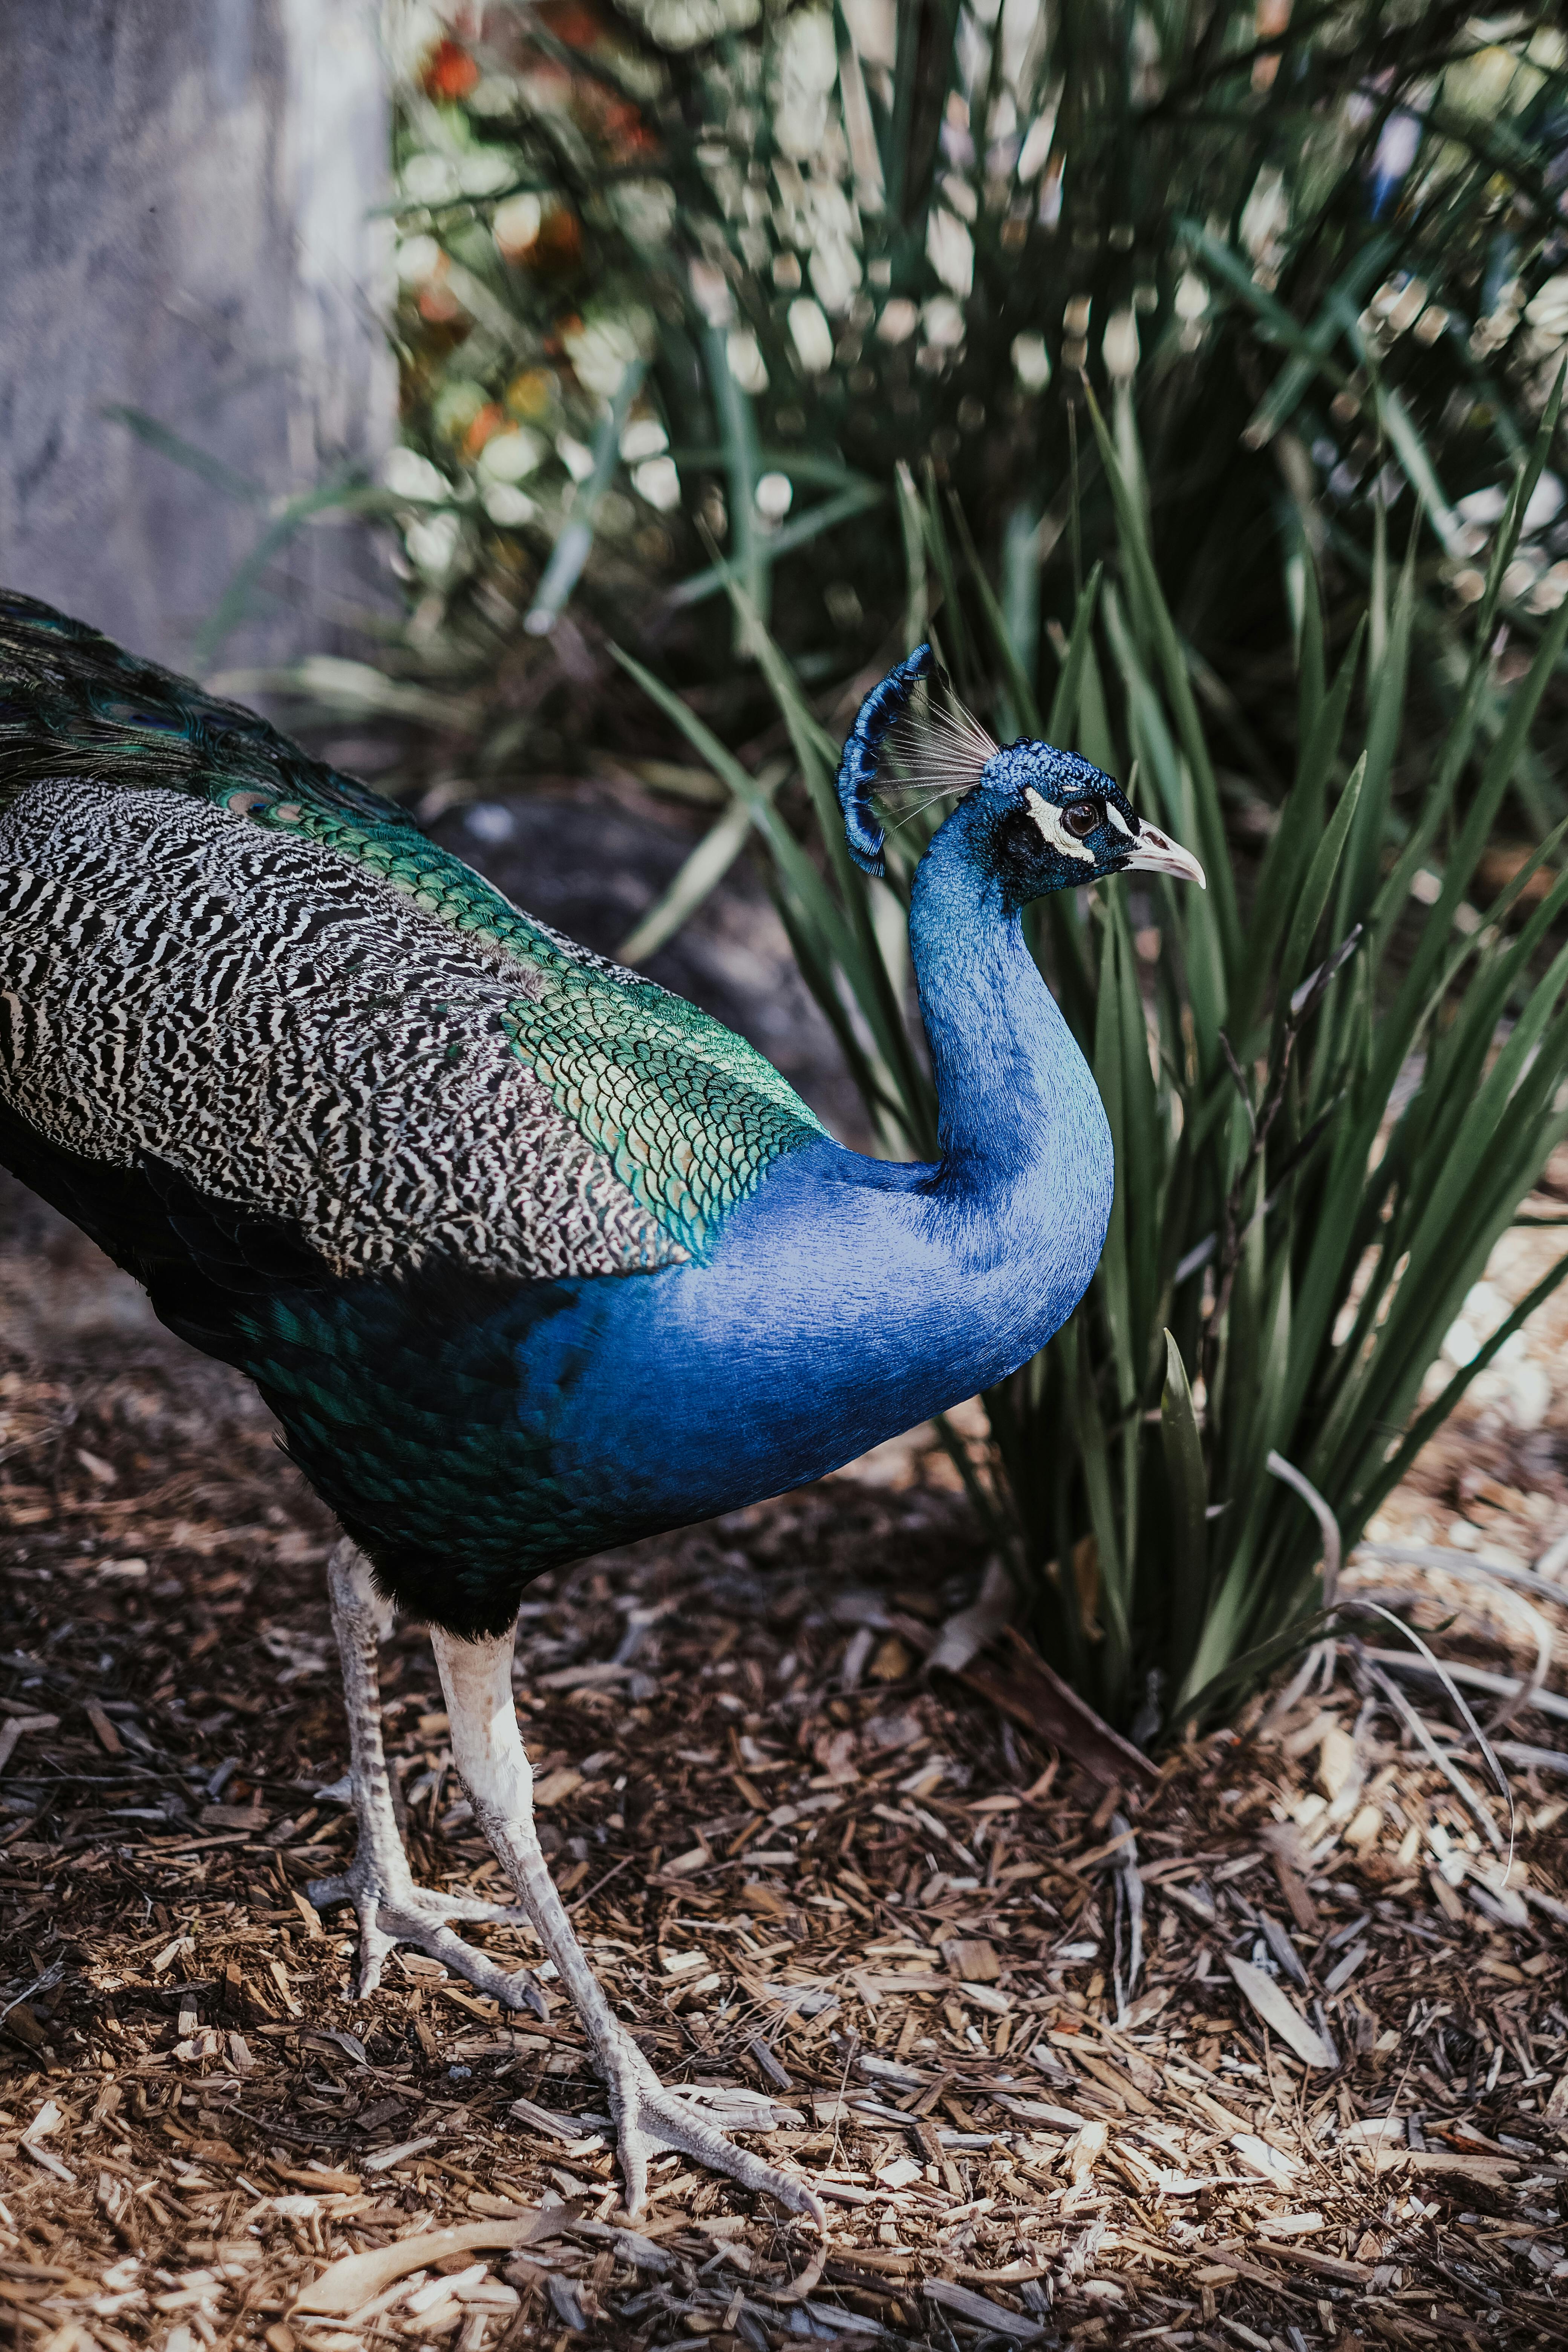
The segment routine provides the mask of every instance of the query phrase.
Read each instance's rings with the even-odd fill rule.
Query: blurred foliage
[[[1294,755],[1289,670],[1309,555],[1321,562],[1333,636],[1420,498],[1436,530],[1418,579],[1429,738],[1452,719],[1453,614],[1479,594],[1486,552],[1568,328],[1568,83],[1563,35],[1527,16],[1479,22],[1453,5],[1132,6],[1126,0],[865,1],[764,10],[756,0],[493,0],[444,16],[416,5],[394,21],[400,93],[397,228],[406,446],[390,468],[416,603],[404,665],[486,680],[477,758],[500,767],[542,724],[582,737],[597,639],[631,634],[687,680],[726,680],[745,704],[712,556],[720,546],[808,680],[838,679],[881,660],[900,637],[906,555],[893,488],[900,463],[952,492],[1026,639],[1068,626],[1088,567],[1116,549],[1112,503],[1081,401],[1093,385],[1125,451],[1138,422],[1139,480],[1162,585],[1246,786],[1271,797]],[[1503,616],[1530,635],[1568,587],[1568,516],[1549,467],[1503,591]]]

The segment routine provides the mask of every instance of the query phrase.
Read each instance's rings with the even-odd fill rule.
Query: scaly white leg
[[[511,1689],[510,1663],[514,1635],[468,1642],[433,1629],[432,1642],[449,1714],[453,1759],[486,1835],[508,1874],[584,2025],[606,2086],[618,2137],[627,2211],[636,2214],[645,2198],[649,2155],[660,2148],[679,2149],[826,2226],[824,2208],[808,2185],[736,2146],[679,2095],[662,2084],[631,2036],[614,2015],[574,1929],[549,1872],[534,1827],[531,1771],[519,1732]]]
[[[396,1822],[383,1742],[377,1647],[392,1628],[393,1610],[375,1590],[368,1564],[357,1547],[344,1538],[334,1549],[327,1568],[332,1622],[341,1656],[358,1836],[353,1861],[346,1874],[310,1885],[310,1897],[318,1908],[347,1900],[355,1906],[361,1934],[360,1998],[367,1997],[379,1984],[384,1962],[398,1941],[416,1947],[504,2005],[546,2014],[544,2000],[526,1969],[510,1974],[464,1942],[445,1923],[451,1918],[521,1923],[528,1913],[467,1896],[449,1896],[420,1888],[412,1878]]]

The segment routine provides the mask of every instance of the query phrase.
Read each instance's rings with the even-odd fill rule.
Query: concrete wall
[[[388,103],[370,0],[0,0],[0,581],[67,608],[174,667],[190,668],[195,637],[278,505],[353,459],[374,465],[395,432],[396,383],[377,323],[388,306],[390,247],[386,225],[366,217],[389,194]],[[383,561],[358,523],[316,525],[294,539],[267,572],[261,607],[217,648],[208,668],[276,662],[352,637],[354,612],[387,595]],[[212,479],[195,475],[102,413],[118,404],[141,410],[210,457]],[[226,474],[251,485],[251,498],[225,495]]]

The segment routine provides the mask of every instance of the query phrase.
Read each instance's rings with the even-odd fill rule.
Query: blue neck
[[[1092,1076],[1025,943],[1018,917],[995,878],[984,810],[963,803],[940,832],[916,875],[910,923],[912,952],[939,1096],[941,1159],[928,1166],[868,1160],[823,1138],[779,1158],[754,1193],[731,1212],[712,1261],[627,1282],[586,1285],[582,1307],[598,1328],[587,1342],[576,1318],[539,1335],[531,1367],[561,1461],[576,1465],[605,1525],[668,1525],[801,1484],[1003,1378],[1033,1355],[1071,1314],[1092,1277],[1111,1208],[1112,1139]]]
[[[1093,1213],[1109,1201],[1111,1141],[1089,1070],[1024,940],[1019,907],[1010,902],[985,854],[984,811],[977,794],[947,819],[917,871],[911,898],[910,934],[920,1001],[938,1093],[940,1153],[935,1192],[942,1201],[994,1222],[994,1243],[1053,1255],[1053,1239],[1070,1244],[1060,1225],[1079,1204]]]
[[[1093,1276],[1111,1208],[1111,1136],[1092,1076],[1024,942],[1018,915],[995,880],[984,812],[965,802],[942,829],[915,877],[910,941],[939,1094],[941,1159],[926,1167],[865,1158],[821,1136],[776,1159],[755,1191],[729,1213],[711,1259],[631,1278],[526,1285],[501,1309],[498,1329],[518,1365],[515,1426],[529,1465],[525,1524],[502,1528],[496,1543],[535,1565],[728,1509],[802,1484],[1002,1379],[1039,1349],[1072,1312]],[[497,1496],[485,1488],[470,1516],[496,1515]]]

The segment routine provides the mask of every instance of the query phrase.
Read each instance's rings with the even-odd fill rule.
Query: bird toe
[[[770,2196],[789,2210],[809,2217],[826,2232],[826,2211],[819,2198],[802,2177],[781,2170],[730,2139],[720,2126],[681,2095],[663,2084],[629,2035],[621,2034],[613,2048],[598,2050],[597,2055],[609,2089],[611,2110],[616,2126],[627,2213],[635,2216],[645,2199],[648,2162],[654,2154],[669,2151],[686,2154],[736,2180],[742,2187]]]
[[[313,1884],[310,1897],[319,1909],[335,1902],[352,1902],[357,1916],[361,1942],[358,1999],[364,2000],[379,1989],[384,1962],[398,1944],[419,1951],[510,2010],[526,2010],[548,2022],[549,2003],[530,1969],[508,1969],[466,1942],[446,1923],[453,1917],[508,1924],[526,1923],[526,1913],[468,1897],[451,1897],[408,1883],[389,1894],[370,1872],[360,1873],[355,1866],[344,1877]]]

